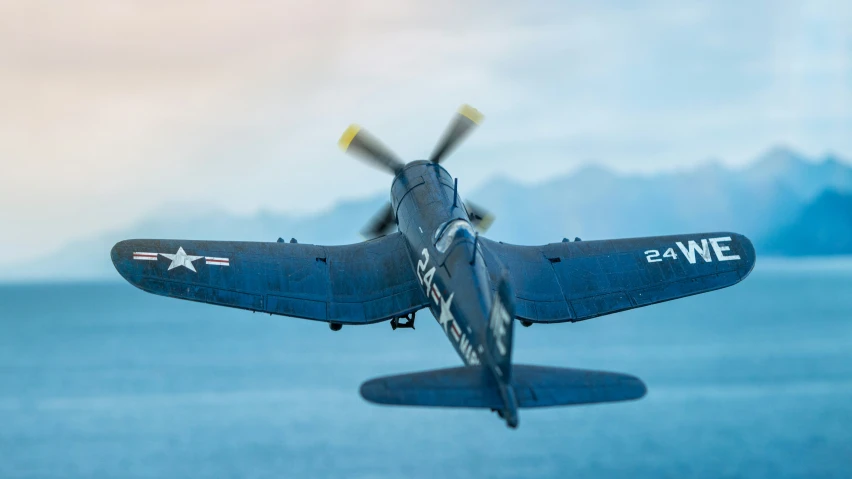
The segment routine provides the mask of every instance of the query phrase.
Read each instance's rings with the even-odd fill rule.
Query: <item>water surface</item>
[[[642,400],[628,403],[521,411],[521,428],[512,432],[492,412],[379,407],[364,402],[357,393],[360,382],[374,376],[458,365],[459,360],[429,313],[422,313],[414,330],[392,331],[387,323],[330,331],[326,324],[226,309],[151,296],[124,284],[0,285],[0,477],[134,478],[139,477],[367,477],[371,478],[564,477],[851,477],[852,465],[852,267],[848,261],[761,261],[746,282],[722,291],[574,324],[544,325],[516,329],[516,362],[610,370],[634,374],[645,380],[650,392]]]

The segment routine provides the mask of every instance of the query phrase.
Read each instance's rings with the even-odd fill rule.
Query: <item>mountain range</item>
[[[541,244],[579,236],[585,240],[709,231],[734,231],[748,235],[755,242],[759,255],[802,256],[852,254],[852,165],[834,155],[811,159],[787,148],[774,148],[744,167],[730,169],[718,162],[708,162],[689,169],[649,175],[621,174],[594,165],[529,186],[506,178],[494,178],[465,197],[493,212],[497,219],[486,236],[517,244]],[[264,211],[248,217],[207,210],[188,214],[186,204],[166,207],[131,228],[103,234],[68,245],[59,251],[30,262],[0,268],[0,281],[28,280],[117,279],[108,256],[113,243],[125,238],[168,238],[263,241],[295,237],[301,243],[341,244],[359,241],[358,231],[388,198],[384,195],[343,202],[322,213],[303,217]]]

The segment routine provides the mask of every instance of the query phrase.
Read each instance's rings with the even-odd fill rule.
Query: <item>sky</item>
[[[391,178],[338,151],[337,138],[351,122],[361,124],[408,161],[427,156],[458,106],[468,102],[485,114],[485,122],[445,164],[464,192],[498,175],[533,183],[593,162],[621,171],[649,172],[682,168],[713,158],[730,165],[744,164],[777,144],[814,156],[830,152],[852,159],[852,3],[845,1],[674,1],[625,2],[399,0],[238,2],[81,0],[71,3],[33,0],[0,4],[0,245],[6,253],[0,264],[45,255],[74,240],[125,227],[155,214],[190,215],[200,208],[248,215],[261,210],[310,214],[343,200],[386,192]]]

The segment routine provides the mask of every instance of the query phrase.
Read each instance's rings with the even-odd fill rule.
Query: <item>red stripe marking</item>
[[[138,253],[134,253],[134,256],[145,257],[157,257],[157,254]]]
[[[456,334],[456,335],[460,335],[460,331],[457,327],[455,322],[453,322],[451,328],[452,326],[452,328]]]

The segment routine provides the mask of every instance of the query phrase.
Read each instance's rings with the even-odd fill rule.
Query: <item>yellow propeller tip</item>
[[[358,125],[352,124],[346,129],[339,140],[338,145],[344,152],[347,151],[351,143],[361,129]]]
[[[484,117],[483,114],[471,106],[464,103],[459,109],[458,113],[467,118],[476,124],[480,124]]]
[[[493,223],[496,218],[493,214],[486,214],[486,216],[481,220],[477,226],[480,231],[483,232],[487,231]]]

